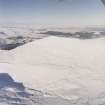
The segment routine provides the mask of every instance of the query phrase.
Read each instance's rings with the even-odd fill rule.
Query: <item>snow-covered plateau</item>
[[[78,32],[78,31],[74,32],[65,31],[59,32],[62,29],[45,29],[39,30],[39,29],[32,35],[30,35],[30,37],[43,36],[38,40],[34,40],[30,42],[11,50],[0,50],[0,73],[1,73],[0,77],[1,79],[2,77],[5,83],[2,88],[2,86],[0,86],[0,104],[3,105],[104,105],[105,103],[105,36],[105,31],[100,29],[97,32],[95,28],[94,31],[89,29],[88,32],[82,30]],[[90,33],[96,37],[81,38],[83,36],[83,33],[87,35],[91,35]],[[9,81],[9,85],[6,83],[8,82],[6,78],[8,78],[12,81]],[[70,36],[70,37],[64,37],[65,34]],[[71,36],[71,32],[74,36],[72,38]],[[76,32],[79,36],[77,38]],[[101,37],[98,36],[102,33]],[[0,84],[2,83],[0,79]],[[62,34],[60,37],[58,36]],[[3,78],[4,74],[5,78]],[[54,34],[56,33],[57,35]],[[81,35],[82,32],[82,36]]]

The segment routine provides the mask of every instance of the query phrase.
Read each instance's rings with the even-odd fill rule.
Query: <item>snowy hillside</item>
[[[34,89],[39,90],[45,93],[47,92],[48,93],[54,96],[60,97],[65,100],[65,99],[68,100],[68,104],[70,105],[75,104],[79,105],[83,104],[98,105],[105,103],[105,82],[104,84],[105,78],[105,47],[105,38],[99,38],[87,40],[81,40],[73,38],[68,38],[51,36],[43,39],[37,40],[33,42],[24,45],[12,50],[8,51],[1,51],[0,56],[0,72],[3,73],[8,73],[17,81],[23,82],[25,86]],[[62,103],[60,99],[59,102],[54,102],[57,104],[52,104],[52,101],[48,101],[51,102],[47,105],[62,105]]]

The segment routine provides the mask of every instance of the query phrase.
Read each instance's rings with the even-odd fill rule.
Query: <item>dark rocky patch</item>
[[[25,88],[23,84],[22,83],[18,83],[14,81],[11,77],[12,76],[8,76],[10,75],[6,73],[0,73],[0,89],[7,87],[12,87],[20,90],[24,90]]]
[[[6,44],[0,45],[0,49],[3,50],[10,50],[22,45],[24,44],[22,43],[16,43],[14,44]]]
[[[53,36],[62,37],[68,37],[72,38],[85,39],[90,39],[104,37],[105,35],[105,31],[98,32],[100,33],[98,34],[94,34],[96,33],[91,31],[89,32],[86,31],[82,32],[68,33],[56,31],[45,31],[47,32],[43,32],[40,34],[45,34],[49,36],[49,35]]]

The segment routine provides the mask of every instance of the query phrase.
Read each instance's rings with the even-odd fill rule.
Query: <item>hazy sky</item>
[[[66,25],[70,26],[74,25],[104,25],[105,23],[105,7],[100,0],[0,0],[0,22],[8,22],[12,23],[13,22],[17,22],[22,23],[20,22],[26,23],[24,22],[30,23],[50,25]]]

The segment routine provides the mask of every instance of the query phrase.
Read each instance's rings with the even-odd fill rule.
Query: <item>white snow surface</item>
[[[65,99],[73,100],[77,100],[83,98],[90,99],[94,99],[102,96],[105,92],[105,38],[101,38],[86,40],[81,40],[77,39],[53,37],[51,37],[53,36],[38,40],[24,45],[10,51],[0,51],[0,73],[4,72],[8,73],[17,81],[24,82],[25,86],[45,92],[51,93],[51,94],[63,97]],[[95,105],[94,103],[93,101],[93,105]]]

